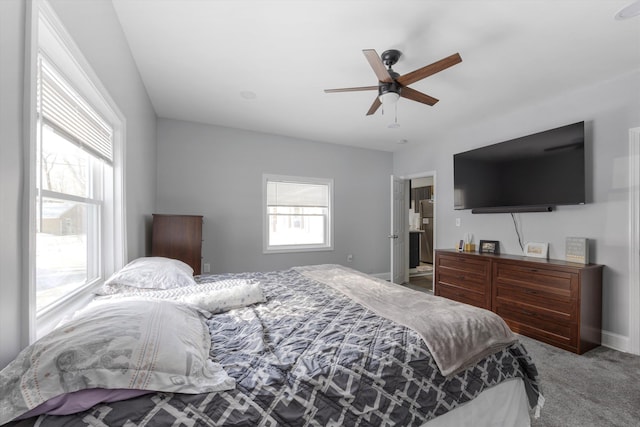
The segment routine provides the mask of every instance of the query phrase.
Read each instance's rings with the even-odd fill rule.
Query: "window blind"
[[[275,181],[267,181],[267,203],[269,207],[280,206],[313,207],[329,207],[329,187],[325,184],[318,184],[298,183]]]
[[[44,57],[39,56],[39,82],[38,86],[39,112],[42,120],[56,131],[61,133],[67,138],[77,144],[83,149],[112,164],[113,160],[113,128],[91,108],[87,102],[74,90]]]

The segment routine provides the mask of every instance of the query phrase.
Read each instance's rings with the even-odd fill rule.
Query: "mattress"
[[[474,399],[424,424],[423,427],[458,427],[463,426],[486,427],[529,427],[531,422],[527,397],[523,380],[518,378],[503,382],[482,392]]]

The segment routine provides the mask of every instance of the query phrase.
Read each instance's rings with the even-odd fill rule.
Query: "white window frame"
[[[263,254],[303,252],[328,251],[333,251],[334,231],[333,223],[334,207],[334,196],[333,179],[327,178],[321,178],[290,176],[271,174],[263,174],[262,196],[263,222]],[[300,184],[327,185],[329,194],[328,201],[328,213],[326,217],[325,244],[303,244],[281,245],[269,245],[269,219],[267,195],[267,185],[269,181],[286,182]]]
[[[26,213],[22,226],[27,240],[23,255],[23,274],[26,284],[24,288],[25,299],[28,303],[28,310],[23,310],[24,316],[23,341],[31,343],[54,327],[62,317],[88,302],[93,296],[92,290],[100,286],[109,275],[123,266],[127,258],[126,249],[125,197],[124,182],[124,149],[126,130],[125,118],[49,4],[46,0],[35,0],[26,3],[24,106],[25,164],[24,208]],[[78,92],[113,128],[113,175],[108,177],[113,183],[113,200],[104,200],[109,207],[101,211],[104,227],[100,239],[99,278],[36,313],[36,282],[35,267],[36,239],[36,206],[37,184],[36,180],[37,158],[37,81],[38,53],[41,49]]]

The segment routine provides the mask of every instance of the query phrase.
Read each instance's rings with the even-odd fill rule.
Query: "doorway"
[[[407,208],[405,217],[408,225],[405,238],[408,243],[408,258],[406,264],[406,285],[412,289],[433,293],[434,259],[436,220],[436,181],[435,172],[424,172],[403,177],[408,183],[405,204]]]

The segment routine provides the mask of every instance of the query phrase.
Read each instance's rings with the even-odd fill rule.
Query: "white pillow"
[[[98,294],[105,295],[130,292],[140,288],[145,289],[167,289],[195,285],[196,283],[193,277],[193,269],[185,263],[179,260],[162,257],[143,257],[132,261],[120,270],[112,275],[103,285]]]
[[[258,303],[267,302],[259,283],[240,279],[231,279],[185,287],[162,290],[136,290],[128,294],[109,295],[98,299],[119,299],[134,295],[138,298],[143,298],[169,300],[189,304],[206,311],[214,314]]]
[[[148,390],[194,394],[234,389],[236,381],[227,375],[220,365],[212,362],[209,358],[211,339],[206,323],[198,311],[188,306],[159,300],[137,299],[133,297],[92,303],[75,318],[61,328],[56,329],[25,349],[0,374],[0,426],[54,397],[79,390],[95,388]]]

